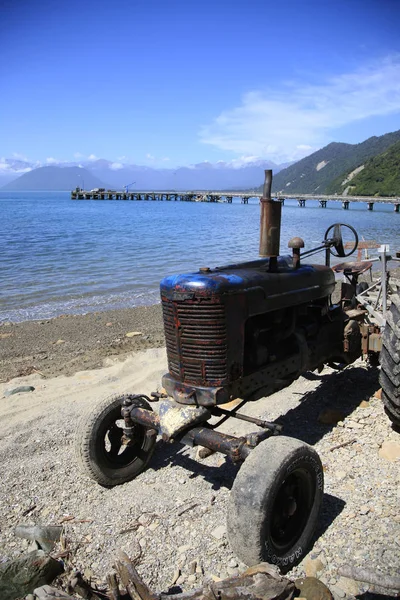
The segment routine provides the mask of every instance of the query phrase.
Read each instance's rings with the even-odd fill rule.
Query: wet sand
[[[15,377],[28,375],[38,371],[46,377],[52,377],[62,375],[71,375],[79,371],[102,367],[106,358],[112,356],[120,356],[124,358],[129,353],[156,347],[162,347],[165,343],[163,329],[161,305],[155,305],[77,315],[64,315],[53,319],[0,324],[0,381],[4,382]]]

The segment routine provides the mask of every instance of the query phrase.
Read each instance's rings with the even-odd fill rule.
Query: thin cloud
[[[282,90],[252,91],[244,95],[241,106],[223,112],[210,124],[202,128],[200,135],[201,141],[221,149],[235,152],[239,154],[262,156],[278,162],[297,160],[309,154],[331,140],[334,129],[371,117],[400,113],[400,55],[395,55],[351,73],[347,73],[331,78],[319,85],[311,85],[300,83],[288,85]]]
[[[15,159],[26,162],[29,162],[29,158],[24,155],[25,154],[15,152],[13,154],[12,152],[12,157]]]

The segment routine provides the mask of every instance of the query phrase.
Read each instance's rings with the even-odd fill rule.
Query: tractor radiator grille
[[[172,301],[162,298],[163,315],[169,370],[171,375],[183,382],[200,385],[214,386],[218,385],[227,378],[227,355],[226,330],[224,306],[204,300],[198,301]]]

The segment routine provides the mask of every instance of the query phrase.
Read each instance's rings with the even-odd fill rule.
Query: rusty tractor
[[[320,246],[305,252],[303,239],[293,238],[289,243],[292,254],[279,256],[281,211],[282,202],[271,199],[272,171],[266,171],[260,218],[260,259],[216,268],[201,268],[198,272],[166,277],[160,285],[168,364],[168,371],[163,377],[161,390],[150,397],[132,392],[105,400],[83,417],[78,427],[76,441],[77,457],[84,472],[101,485],[113,486],[132,480],[148,466],[158,435],[166,442],[176,441],[222,453],[242,464],[231,490],[227,518],[228,539],[236,555],[249,566],[264,561],[277,564],[285,573],[304,557],[315,532],[323,496],[323,471],[319,456],[312,447],[296,439],[282,435],[279,424],[241,414],[240,409],[246,402],[260,399],[288,386],[303,373],[329,366],[349,365],[362,355],[375,363],[381,354],[381,383],[386,411],[394,424],[400,425],[400,298],[389,281],[386,265],[388,259],[387,248],[382,251],[382,276],[380,282],[370,285],[358,281],[359,275],[372,267],[371,261],[343,262],[333,268],[344,275],[340,300],[334,304],[335,272],[330,266],[330,255],[345,258],[356,250],[359,236],[349,225],[335,224],[328,229]],[[214,417],[242,419],[254,424],[256,431],[240,438],[219,432]],[[325,265],[305,263],[305,259],[318,252],[325,252]],[[235,399],[241,399],[231,411],[223,406]],[[344,231],[351,235],[352,243],[344,244]],[[156,401],[159,409],[154,412],[151,404]]]

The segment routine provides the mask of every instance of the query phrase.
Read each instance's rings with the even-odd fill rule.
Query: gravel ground
[[[133,481],[112,489],[104,489],[82,475],[77,468],[73,448],[76,422],[89,404],[108,394],[129,389],[146,393],[154,390],[165,367],[165,350],[157,349],[134,355],[123,363],[109,360],[109,368],[45,380],[37,374],[0,385],[0,394],[14,385],[29,384],[35,386],[35,392],[0,399],[0,461],[2,476],[0,503],[0,561],[16,557],[28,549],[28,542],[15,537],[14,528],[19,523],[64,524],[65,546],[71,551],[65,562],[68,569],[77,568],[99,585],[104,583],[106,574],[111,571],[115,554],[120,548],[136,559],[138,571],[153,590],[166,590],[175,583],[186,590],[199,585],[205,577],[224,578],[244,570],[245,566],[233,555],[226,536],[225,513],[229,491],[238,468],[218,453],[200,462],[196,458],[196,451],[177,444],[166,445],[159,442],[149,469]],[[308,373],[285,390],[245,407],[243,412],[280,422],[286,435],[293,435],[315,446],[321,457],[325,473],[325,496],[322,516],[312,551],[288,576],[293,578],[305,573],[318,575],[330,588],[337,599],[366,591],[367,587],[340,577],[336,571],[341,565],[351,563],[390,575],[398,574],[400,564],[399,459],[390,460],[384,455],[389,447],[400,452],[400,436],[391,427],[379,399],[374,397],[378,387],[378,372],[359,361],[339,373],[327,368],[319,375]],[[254,426],[230,419],[224,430],[237,434],[254,430]],[[337,425],[320,423],[318,419],[324,409],[339,411]]]

